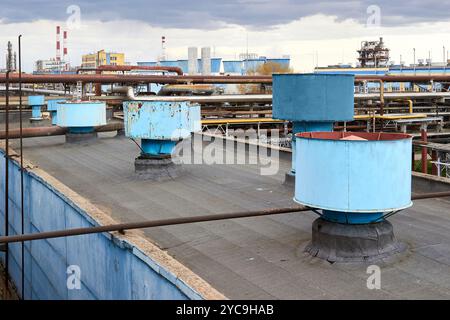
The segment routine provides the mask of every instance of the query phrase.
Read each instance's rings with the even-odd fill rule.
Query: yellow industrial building
[[[105,50],[101,50],[95,53],[86,54],[82,56],[82,63],[81,68],[96,68],[102,65],[125,65],[125,53],[106,52]]]

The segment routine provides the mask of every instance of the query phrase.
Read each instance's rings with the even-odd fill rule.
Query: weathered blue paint
[[[320,122],[327,121],[349,121],[353,120],[354,108],[354,75],[310,74],[273,74],[273,118],[294,121]]]
[[[71,128],[76,127],[92,127],[104,125],[106,124],[106,104],[103,102],[64,102],[57,104],[57,125],[63,127],[67,127]]]
[[[192,132],[201,131],[200,110],[199,104],[192,104],[188,102],[154,101],[127,101],[123,103],[125,131],[126,136],[136,139],[140,138],[142,153],[152,155],[171,154],[177,141],[190,137]]]
[[[324,216],[334,221],[343,222],[348,219],[338,212],[355,215],[359,213],[374,214],[355,216],[353,223],[363,223],[372,222],[383,213],[404,209],[412,205],[411,198],[411,169],[410,160],[412,144],[411,137],[404,137],[393,140],[370,140],[364,141],[323,139],[319,138],[296,137],[296,143],[297,147],[296,160],[297,169],[295,187],[295,201],[311,207],[335,212]]]
[[[31,120],[42,120],[42,114],[41,109],[42,107],[45,103],[45,97],[43,96],[28,96],[28,105],[31,106],[32,110],[32,115]]]
[[[51,117],[52,125],[57,125],[57,105],[58,103],[67,101],[67,99],[49,99],[51,100],[47,100],[47,112],[48,110],[51,114]]]
[[[192,131],[201,131],[199,113],[199,106],[188,102],[151,101],[127,101],[123,103],[124,115],[125,132],[128,137],[145,139],[168,140],[177,141],[190,136]]]
[[[203,299],[200,294],[168,270],[164,265],[160,264],[132,243],[126,240],[119,239],[109,233],[97,234],[25,242],[25,292],[21,293],[21,244],[10,244],[9,266],[11,279],[19,290],[19,295],[27,299],[175,299]],[[97,226],[98,224],[90,215],[52,185],[34,172],[26,170],[24,176],[25,198],[25,233],[39,232],[72,228]],[[20,207],[20,170],[16,161],[9,160],[10,177],[9,206],[10,223],[9,228],[10,235],[18,234],[21,230]],[[68,275],[67,271],[69,266],[78,266],[80,270],[81,289],[70,290],[67,286]],[[3,174],[0,180],[0,234],[4,236],[4,203],[5,181]],[[4,152],[0,151],[0,171],[4,173],[5,165]],[[0,258],[3,263],[6,256],[1,252]]]

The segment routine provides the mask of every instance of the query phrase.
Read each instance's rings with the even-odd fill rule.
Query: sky
[[[434,62],[442,61],[450,48],[450,1],[422,1],[410,0],[390,1],[250,0],[135,0],[121,1],[115,0],[103,1],[73,0],[69,1],[23,0],[2,0],[0,14],[0,42],[6,54],[6,44],[9,39],[17,50],[17,36],[22,33],[23,63],[24,71],[33,71],[35,60],[55,57],[55,30],[57,25],[68,31],[69,59],[72,65],[80,65],[82,54],[103,49],[110,51],[125,52],[127,61],[131,63],[154,60],[161,54],[161,36],[166,36],[167,59],[186,59],[188,46],[210,46],[214,55],[232,60],[247,50],[269,58],[290,55],[294,70],[300,72],[311,71],[314,67],[340,63],[355,63],[358,49],[362,40],[376,40],[382,36],[386,44],[391,50],[391,59],[399,63],[400,57],[407,63],[413,63],[413,48],[416,48],[416,58],[426,59],[430,54]],[[5,53],[0,58],[0,68],[5,66]]]

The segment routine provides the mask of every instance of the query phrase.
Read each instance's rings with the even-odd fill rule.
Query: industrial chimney
[[[197,73],[198,69],[198,51],[197,47],[189,47],[188,50],[188,74],[193,75]]]
[[[202,70],[202,75],[210,75],[211,73],[211,48],[209,47],[203,47],[201,50]]]
[[[61,56],[60,39],[60,26],[57,26],[56,29],[56,61],[60,62],[59,61],[61,60]]]
[[[63,56],[64,66],[64,70],[67,70],[68,68],[68,58],[67,53],[68,55],[67,42],[67,31],[64,31],[63,34]]]

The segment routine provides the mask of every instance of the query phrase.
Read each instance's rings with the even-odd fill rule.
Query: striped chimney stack
[[[61,29],[60,26],[57,26],[56,29],[56,60],[59,61],[61,60],[61,48],[60,37],[60,33]]]
[[[67,38],[67,31],[64,31],[63,34],[63,55],[64,67],[67,71],[68,65],[68,57]]]

